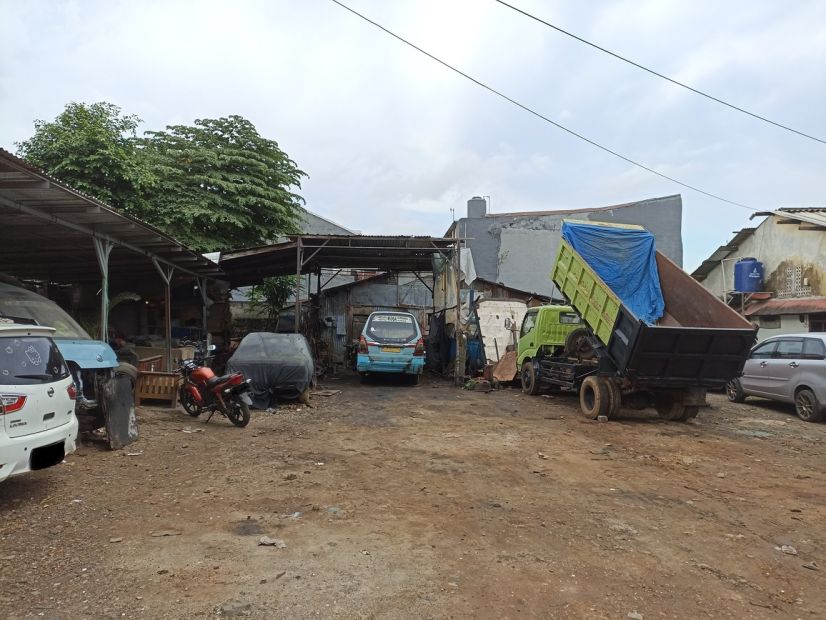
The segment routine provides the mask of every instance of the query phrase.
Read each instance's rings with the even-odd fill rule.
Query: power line
[[[536,117],[589,144],[624,161],[683,187],[717,200],[739,207],[754,211],[759,210],[744,204],[730,200],[674,178],[621,154],[590,139],[556,122],[455,67],[419,47],[355,10],[337,0],[331,1],[410,47],[465,78]]]
[[[562,28],[540,18],[502,0],[495,1],[531,19],[602,52],[651,74],[706,98],[757,119],[814,141],[826,144],[826,140],[817,137],[772,120],[737,106],[656,71],[587,40]]]

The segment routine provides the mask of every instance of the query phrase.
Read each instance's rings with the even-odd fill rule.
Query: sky
[[[468,197],[489,195],[491,212],[598,207],[678,193],[683,197],[684,266],[690,271],[749,221],[752,211],[722,203],[676,185],[597,150],[460,77],[327,0],[144,1],[98,0],[0,0],[0,146],[9,150],[32,134],[35,119],[52,120],[68,102],[108,101],[143,119],[141,131],[238,113],[252,121],[262,135],[272,139],[309,175],[299,191],[311,211],[363,233],[441,235],[465,210]],[[561,124],[661,172],[758,210],[826,205],[826,147],[716,104],[574,41],[491,0],[346,0],[347,4],[442,59]],[[629,0],[599,1],[510,0],[518,7],[660,72],[771,119],[826,139],[826,1]]]

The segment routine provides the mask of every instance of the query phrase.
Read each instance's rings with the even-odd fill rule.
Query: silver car
[[[730,402],[743,402],[747,396],[756,396],[794,404],[797,414],[802,420],[812,422],[822,421],[826,416],[826,333],[805,333],[771,337],[753,348],[740,377],[729,382],[727,386],[727,394]]]

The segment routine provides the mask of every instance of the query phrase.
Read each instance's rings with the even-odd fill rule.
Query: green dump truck
[[[668,420],[686,420],[696,416],[699,406],[705,404],[706,389],[723,387],[729,380],[739,374],[755,340],[755,330],[750,323],[710,293],[666,257],[654,249],[653,237],[641,227],[599,223],[566,221],[563,225],[563,237],[550,278],[587,327],[594,354],[590,356],[537,356],[536,362],[543,383],[579,390],[582,413],[591,418],[616,416],[623,405],[638,408],[653,406],[661,417]],[[658,316],[641,318],[630,307],[645,286],[660,292]],[[644,235],[650,237],[649,254],[639,269],[650,267],[650,275],[628,287],[624,278],[637,279],[639,270],[633,264],[637,256],[635,243]],[[566,236],[566,223],[572,230],[585,231],[591,235],[589,250],[590,263]],[[613,288],[597,273],[592,264],[614,277]]]

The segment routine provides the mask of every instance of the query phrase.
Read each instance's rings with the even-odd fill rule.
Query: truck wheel
[[[587,329],[583,328],[578,328],[569,333],[565,341],[564,349],[566,356],[581,359],[590,359],[594,357],[594,350],[589,338],[589,333]]]
[[[580,390],[580,404],[583,414],[590,419],[596,419],[600,416],[608,416],[610,405],[610,398],[606,382],[598,377],[594,376],[588,376],[582,383]]]
[[[520,375],[523,392],[530,395],[535,395],[539,393],[539,382],[536,373],[536,369],[534,365],[531,361],[525,361],[522,366]]]
[[[622,396],[621,391],[614,381],[610,379],[602,379],[605,383],[609,398],[609,404],[607,416],[610,419],[615,419],[619,414],[622,403]]]
[[[795,395],[795,409],[798,416],[803,420],[809,422],[818,422],[823,420],[826,415],[826,411],[821,406],[813,392],[806,387],[797,391]]]
[[[658,415],[661,419],[668,421],[686,421],[695,417],[698,413],[700,407],[692,405],[685,405],[678,401],[674,400],[670,400],[665,402],[657,402],[656,407]]]
[[[726,385],[726,392],[729,402],[740,403],[745,401],[746,397],[738,378],[730,380]]]

